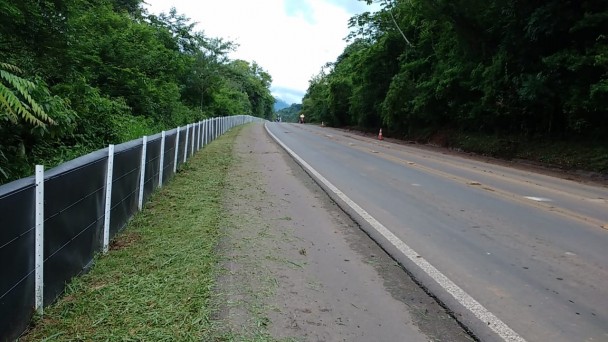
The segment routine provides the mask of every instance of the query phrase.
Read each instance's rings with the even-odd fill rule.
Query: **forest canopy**
[[[184,15],[174,11],[158,15],[147,13],[143,8],[143,0],[20,0],[0,0],[0,125],[0,183],[30,175],[34,164],[55,165],[112,143],[118,143],[215,116],[246,114],[267,118],[272,117],[274,100],[270,92],[271,77],[258,63],[231,59],[227,55],[236,48],[235,44],[221,38],[209,37]]]
[[[381,127],[395,137],[421,137],[445,130],[521,139],[538,139],[555,141],[582,140],[606,144],[608,136],[608,2],[601,0],[576,1],[438,0],[380,0],[380,12],[357,15],[350,20],[351,34],[347,37],[348,45],[337,60],[324,66],[320,73],[311,79],[303,103],[303,110],[309,119],[335,126],[356,126],[363,129],[376,130]]]

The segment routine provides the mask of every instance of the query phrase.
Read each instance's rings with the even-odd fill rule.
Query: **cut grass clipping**
[[[218,258],[214,250],[219,239],[218,225],[222,211],[221,198],[228,168],[233,161],[232,148],[240,128],[235,128],[202,150],[188,162],[171,182],[154,194],[141,213],[135,216],[126,229],[116,237],[109,255],[98,257],[93,268],[88,274],[75,278],[67,288],[64,296],[55,304],[46,308],[43,318],[36,318],[30,331],[20,341],[57,341],[74,340],[97,341],[109,340],[172,341],[208,341],[212,329],[210,301],[213,289],[215,266]]]

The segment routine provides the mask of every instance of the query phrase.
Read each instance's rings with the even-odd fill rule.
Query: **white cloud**
[[[219,0],[213,1],[203,0],[199,1],[177,0],[146,0],[152,13],[168,12],[171,7],[175,7],[178,13],[183,14],[199,23],[197,29],[204,31],[207,36],[224,38],[234,41],[240,45],[237,51],[231,54],[231,58],[255,61],[271,74],[273,81],[273,93],[289,102],[299,102],[300,98],[293,93],[304,94],[308,86],[308,80],[317,73],[325,63],[335,61],[346,45],[343,39],[348,33],[347,21],[353,15],[345,9],[326,0]],[[286,15],[286,1],[290,1],[290,11],[294,16]],[[295,2],[304,9],[293,11]],[[286,93],[284,89],[293,90],[291,94]]]

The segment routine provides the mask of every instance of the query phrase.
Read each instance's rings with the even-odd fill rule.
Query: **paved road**
[[[399,255],[393,255],[399,260],[483,340],[572,341],[608,341],[608,188],[596,187],[412,147],[387,143],[348,134],[342,131],[308,125],[268,123],[269,131],[357,204],[448,279],[447,286],[409,260]],[[454,298],[449,289],[452,283],[465,292],[495,319],[514,331],[501,334],[489,329],[495,322],[480,322],[488,317],[466,298]]]

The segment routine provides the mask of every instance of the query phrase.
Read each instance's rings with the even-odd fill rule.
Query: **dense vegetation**
[[[232,42],[206,36],[203,32],[195,31],[195,24],[173,10],[169,14],[153,15],[142,9],[143,0],[0,0],[0,133],[0,183],[30,174],[35,162],[51,166],[112,143],[118,143],[213,116],[248,114],[268,118],[272,116],[274,100],[269,90],[272,77],[258,65],[240,60],[230,60],[227,55],[236,47]]]
[[[522,142],[556,142],[599,146],[600,163],[593,167],[608,171],[608,33],[608,2],[601,0],[572,1],[556,0],[543,1],[471,0],[381,0],[382,10],[374,14],[366,13],[352,18],[349,44],[335,62],[327,64],[311,81],[303,102],[303,110],[309,120],[327,123],[334,126],[355,126],[372,131],[383,126],[385,134],[401,138],[427,139],[438,134],[444,136],[444,140],[456,139],[461,145],[481,137],[490,137],[496,152],[511,155],[521,152]],[[483,145],[489,140],[480,139]]]

